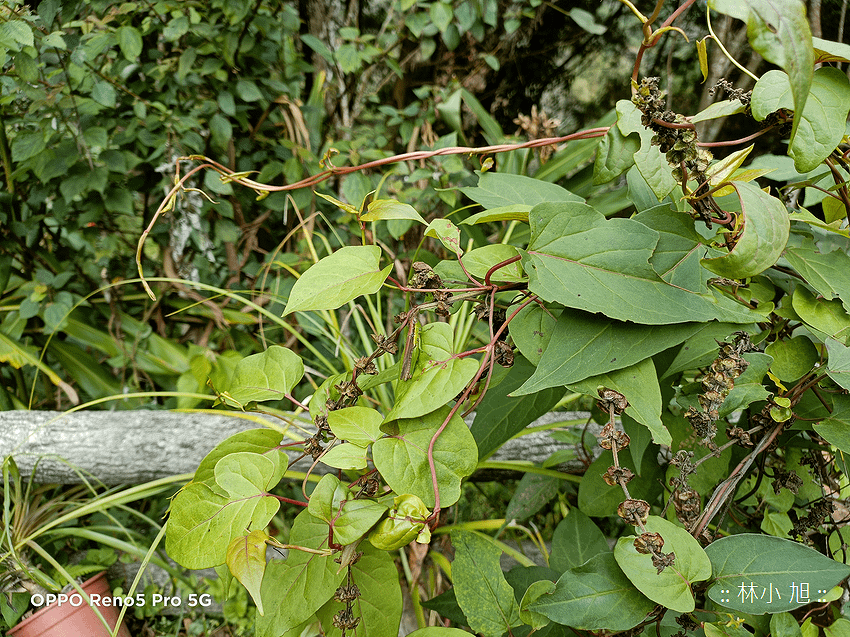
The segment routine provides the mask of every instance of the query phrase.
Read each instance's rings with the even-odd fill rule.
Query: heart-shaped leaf
[[[697,541],[684,529],[662,518],[650,515],[645,525],[648,532],[660,534],[664,541],[662,551],[666,554],[671,552],[675,554],[674,565],[666,567],[660,574],[652,562],[652,555],[639,553],[633,544],[637,536],[620,537],[614,550],[614,555],[618,564],[635,587],[651,600],[678,612],[691,612],[696,607],[692,587],[693,583],[708,579],[712,573],[712,565],[708,557]]]
[[[221,394],[222,401],[231,406],[242,408],[251,401],[280,400],[302,379],[304,371],[303,360],[291,350],[274,344],[261,353],[248,356],[237,363],[233,377],[227,391]]]
[[[382,270],[379,266],[381,249],[373,244],[363,246],[346,246],[323,258],[301,275],[292,288],[283,316],[299,311],[336,309],[359,296],[376,293],[382,286],[393,265],[388,265]]]
[[[435,497],[428,457],[428,449],[434,435],[445,420],[451,410],[447,407],[443,407],[424,416],[395,420],[384,425],[383,429],[391,435],[373,443],[373,454],[375,466],[392,489],[399,494],[412,494],[417,496],[429,507],[435,507]],[[459,500],[461,479],[472,474],[477,465],[478,452],[473,436],[459,414],[454,414],[434,443],[433,456],[441,507],[448,507]]]

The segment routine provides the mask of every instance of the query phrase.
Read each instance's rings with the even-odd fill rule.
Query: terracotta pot
[[[10,637],[109,637],[111,633],[105,627],[94,611],[76,591],[72,590],[61,604],[54,602],[38,611],[12,628],[7,634]],[[103,572],[82,583],[81,587],[89,596],[98,595],[92,602],[113,629],[117,622],[120,608],[113,606],[106,606],[103,601],[96,602],[105,598],[112,598],[112,593],[105,576]],[[123,624],[118,633],[118,637],[131,637],[129,632]]]

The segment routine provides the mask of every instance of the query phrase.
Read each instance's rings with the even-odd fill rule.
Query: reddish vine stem
[[[308,503],[285,497],[273,494],[265,494],[270,495],[275,498],[282,502],[290,504],[297,505],[303,507],[307,507]]]
[[[430,440],[427,452],[427,457],[435,499],[434,512],[428,517],[429,522],[436,520],[440,510],[440,496],[433,453],[436,442],[452,418],[457,412],[460,406],[469,396],[473,388],[480,378],[486,366],[490,364],[494,344],[513,318],[525,307],[534,301],[532,299],[528,299],[508,317],[491,338],[491,342],[485,350],[484,356],[475,375],[467,385],[460,398],[456,401],[442,424],[434,434]]]
[[[666,122],[666,121],[656,118],[651,118],[652,122],[663,127],[673,129],[686,129],[695,130],[695,125],[689,122],[683,123]]]
[[[740,139],[715,142],[697,142],[696,146],[703,147],[717,147],[730,146],[742,144],[757,138],[772,129],[774,127],[767,127],[751,135]]]
[[[522,255],[516,255],[516,256],[496,264],[489,269],[485,275],[484,284],[487,288],[491,286],[490,279],[493,273],[494,273],[500,269],[505,267],[520,260]]]
[[[539,139],[517,144],[505,144],[482,147],[448,147],[431,151],[419,151],[401,154],[350,167],[333,167],[298,182],[281,186],[266,185],[246,178],[243,173],[237,173],[216,161],[200,155],[193,155],[176,158],[176,167],[175,184],[167,194],[155,213],[150,223],[141,236],[137,248],[136,261],[138,270],[143,287],[152,300],[156,298],[145,278],[141,261],[142,250],[147,237],[161,214],[166,211],[178,193],[182,190],[187,179],[202,169],[211,168],[233,181],[253,189],[260,194],[292,190],[314,186],[335,175],[343,175],[388,164],[440,156],[460,154],[485,154],[505,152],[527,148],[535,148],[583,139],[589,139],[606,135],[610,127],[597,127],[560,137]],[[183,178],[179,177],[180,161],[201,160],[202,164],[193,168]]]

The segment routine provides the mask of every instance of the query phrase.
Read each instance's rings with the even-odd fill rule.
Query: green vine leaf
[[[659,233],[636,221],[628,219],[608,219],[585,204],[575,203],[537,205],[530,214],[532,238],[522,264],[529,276],[529,289],[544,299],[591,312],[599,312],[619,320],[638,320],[644,324],[667,324],[694,321],[726,320],[732,322],[750,322],[762,318],[743,307],[722,305],[713,297],[668,284],[652,269],[649,260],[659,241]]]
[[[337,477],[327,473],[319,482],[310,496],[308,510],[314,517],[325,521],[333,530],[334,542],[344,545],[351,544],[361,538],[386,512],[387,506],[373,500],[355,498],[356,493],[343,485]]]
[[[358,587],[361,596],[352,604],[355,617],[360,617],[361,621],[355,631],[348,633],[354,635],[377,636],[384,635],[393,636],[398,634],[403,610],[403,599],[398,573],[392,555],[383,550],[376,549],[366,543],[362,543],[357,547],[363,554],[352,567],[352,583]],[[346,604],[330,599],[316,613],[327,637],[341,637],[341,630],[333,625],[333,616],[345,608]]]
[[[463,257],[463,263],[469,273],[483,280],[491,267],[505,261],[518,256],[519,252],[516,247],[505,244],[491,244],[472,250]],[[493,272],[490,280],[494,282],[517,282],[524,281],[526,277],[519,262],[515,262]]]
[[[618,565],[612,553],[606,552],[593,557],[584,564],[566,571],[558,580],[552,593],[542,595],[527,606],[527,610],[540,613],[554,622],[579,630],[608,630],[616,632],[630,629],[642,621],[656,605],[639,592]]]
[[[659,573],[652,562],[652,555],[638,553],[634,545],[635,536],[620,537],[614,550],[614,556],[618,564],[635,587],[651,600],[677,612],[691,612],[696,607],[692,587],[695,582],[706,580],[712,576],[712,565],[707,555],[695,538],[684,529],[658,516],[650,516],[645,524],[647,532],[660,533],[664,541],[662,551],[666,554],[671,552],[675,553],[675,563]]]
[[[361,470],[367,467],[369,456],[366,448],[352,443],[342,443],[334,446],[321,456],[321,462],[331,467],[346,470]]]
[[[517,356],[512,366],[501,381],[489,388],[483,399],[476,409],[476,415],[470,429],[478,446],[480,460],[490,456],[504,443],[535,420],[552,410],[564,394],[557,389],[550,389],[524,396],[514,396],[513,392],[519,388],[534,373],[535,367],[523,357]]]
[[[649,429],[654,443],[669,446],[672,439],[670,433],[661,421],[662,401],[657,372],[651,358],[647,358],[631,366],[611,372],[590,377],[577,383],[571,383],[568,387],[573,390],[598,399],[597,390],[600,386],[615,390],[626,396],[629,405],[624,412]]]
[[[460,231],[452,222],[446,219],[437,218],[433,220],[427,227],[424,233],[427,236],[437,238],[445,248],[459,256],[464,252],[460,245]]]
[[[336,437],[365,448],[382,436],[380,428],[384,418],[380,413],[373,409],[357,406],[327,412],[328,424]]]
[[[764,192],[756,185],[744,182],[731,182],[738,194],[743,218],[743,230],[734,247],[730,252],[719,257],[702,259],[701,264],[707,269],[721,276],[736,279],[741,279],[755,276],[775,264],[787,244],[790,230],[790,221],[784,205],[777,199]]]
[[[616,107],[618,118],[617,126],[623,135],[629,136],[636,132],[640,137],[640,149],[634,156],[635,166],[650,188],[658,201],[662,201],[678,185],[664,156],[659,149],[650,142],[655,134],[641,123],[641,113],[630,100],[618,100]]]
[[[304,367],[302,359],[289,349],[277,345],[273,345],[263,352],[245,357],[237,363],[232,380],[226,392],[221,393],[221,401],[230,406],[241,408],[253,401],[279,400],[292,390],[303,377]]]
[[[206,483],[213,487],[215,483],[215,467],[221,459],[237,452],[252,452],[270,458],[278,467],[283,463],[284,468],[288,463],[288,457],[278,448],[282,440],[282,433],[268,428],[258,428],[237,433],[218,444],[203,460],[196,471],[192,483]]]
[[[838,297],[846,310],[850,313],[850,257],[843,250],[834,250],[830,252],[821,253],[811,238],[806,237],[797,245],[788,247],[783,255],[797,272],[821,295],[828,300]]]
[[[845,454],[850,455],[850,397],[843,395],[836,395],[833,399],[833,404],[832,413],[820,423],[814,425],[814,430],[828,442],[837,448]]]
[[[279,500],[266,494],[281,478],[285,467],[264,456],[249,452],[238,452],[224,457],[215,466],[215,485],[191,482],[176,495],[172,503],[166,538],[166,549],[169,555],[187,568],[198,569],[213,567],[225,563],[230,543],[251,529],[264,529],[279,508]]]
[[[515,344],[526,359],[536,366],[540,363],[544,352],[547,348],[553,332],[560,309],[549,309],[533,303],[520,310],[509,324],[509,332]]]
[[[593,185],[605,184],[620,176],[635,163],[634,157],[641,147],[641,140],[639,136],[634,134],[624,135],[618,126],[611,126],[606,135],[599,144],[594,163],[593,174]]]
[[[427,225],[425,221],[417,211],[411,205],[394,200],[386,199],[372,200],[367,207],[367,212],[360,216],[360,220],[370,222],[375,221],[395,219],[403,219],[412,220],[422,224]]]
[[[346,576],[346,569],[340,569],[333,555],[323,555],[290,549],[286,560],[273,560],[268,563],[261,590],[266,613],[256,619],[256,637],[277,637],[307,620],[329,600]],[[308,510],[304,510],[293,521],[289,539],[289,544],[316,550],[327,548],[328,536],[327,523],[311,515]]]
[[[549,618],[542,614],[528,609],[528,606],[538,600],[542,595],[551,594],[556,590],[556,584],[548,580],[538,580],[530,584],[523,596],[520,602],[520,617],[522,622],[537,630],[545,626],[550,622]]]
[[[454,334],[451,326],[447,323],[430,323],[422,328],[418,357],[412,370],[410,380],[399,381],[396,388],[396,401],[386,420],[388,421],[401,418],[412,418],[424,415],[438,407],[447,403],[461,392],[477,372],[479,364],[476,360],[469,358],[456,358],[454,352]]]
[[[845,389],[850,390],[850,348],[831,338],[827,338],[825,342],[828,354],[827,369],[827,373],[832,380]]]
[[[850,82],[840,70],[829,67],[822,67],[814,72],[805,107],[801,110],[795,108],[796,98],[791,94],[792,90],[787,75],[775,70],[766,72],[754,86],[752,98],[752,112],[756,121],[762,121],[771,113],[783,108],[795,110],[794,125],[799,127],[800,135],[792,138],[788,153],[794,158],[797,172],[805,173],[815,169],[840,144],[845,132],[845,124],[850,107]]]
[[[234,538],[227,550],[226,563],[231,572],[247,590],[257,606],[260,615],[264,615],[262,600],[260,593],[261,585],[266,566],[266,541],[270,536],[263,530],[255,530],[246,535]]]
[[[391,263],[382,270],[379,266],[381,250],[378,246],[366,245],[364,246],[346,246],[323,258],[307,270],[295,283],[291,291],[283,316],[299,311],[336,309],[362,295],[375,294],[382,286],[392,268]]]
[[[765,347],[765,353],[773,357],[773,361],[770,368],[771,372],[780,380],[790,383],[799,379],[813,369],[814,365],[819,361],[820,355],[816,347],[808,337],[800,335],[786,340],[776,340]]]
[[[506,580],[499,561],[502,551],[488,537],[472,532],[457,530],[451,534],[455,555],[452,570],[457,601],[469,621],[470,628],[485,637],[499,637],[511,628],[522,624],[513,590]]]
[[[792,298],[792,306],[797,315],[825,341],[827,336],[831,336],[837,341],[845,345],[850,344],[850,316],[844,309],[840,301],[836,300],[817,299],[805,286],[800,285],[795,287]]]
[[[850,566],[839,563],[804,545],[782,538],[753,534],[739,534],[718,539],[705,549],[714,570],[714,581],[707,593],[710,599],[723,607],[755,615],[791,611],[815,600],[822,590],[824,594],[850,574]],[[799,587],[800,582],[807,583],[813,599],[804,601],[800,600]],[[798,594],[794,596],[794,586]]]
[[[568,201],[583,202],[582,198],[559,186],[526,176],[503,173],[487,173],[479,174],[479,181],[477,187],[464,187],[460,189],[463,193],[489,211],[505,207],[527,206],[529,211],[535,205],[546,202],[564,202]],[[524,208],[516,209],[521,212]]]
[[[375,466],[391,488],[398,494],[412,494],[417,496],[430,508],[435,507],[435,498],[427,452],[432,438],[451,410],[445,406],[424,416],[394,420],[385,424],[383,428],[390,435],[373,443],[373,456]],[[460,487],[462,479],[472,474],[477,466],[478,452],[473,436],[461,417],[455,413],[434,444],[433,457],[440,496],[440,505],[444,508],[458,501],[461,492]]]
[[[797,115],[803,112],[811,89],[814,64],[814,54],[811,32],[803,3],[797,0],[710,0],[709,5],[714,10],[747,23],[747,33],[751,46],[768,61],[782,67],[789,77],[794,110]],[[791,144],[795,142],[801,118],[795,115],[791,136]]]
[[[603,533],[593,521],[579,509],[571,508],[568,514],[557,526],[553,535],[550,559],[550,567],[559,573],[580,566],[596,555],[611,552]]]

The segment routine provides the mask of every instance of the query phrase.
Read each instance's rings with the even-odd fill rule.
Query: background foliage
[[[402,608],[396,554],[423,637],[458,633],[447,621],[487,636],[610,631],[760,635],[846,632],[838,584],[847,574],[844,529],[848,411],[847,163],[844,150],[850,88],[841,67],[850,60],[832,4],[778,2],[714,0],[711,27],[694,5],[671,30],[652,32],[674,9],[645,15],[628,3],[411,2],[346,5],[227,0],[147,3],[45,1],[4,5],[0,30],[3,191],[0,232],[0,408],[62,408],[83,402],[121,409],[226,406],[288,416],[286,433],[258,429],[219,444],[174,501],[165,548],[187,568],[218,567],[225,590],[232,574],[244,586],[231,603],[231,618],[250,631],[248,598],[256,605],[256,634],[395,634]],[[552,437],[577,446],[538,465],[510,465],[517,483],[474,488],[467,480],[498,448],[540,414],[569,405],[592,407],[604,452],[594,457],[575,429],[552,426]],[[336,169],[412,151],[551,137],[562,130],[592,129],[564,146],[515,149],[492,157],[429,156],[342,175]],[[287,469],[286,445],[337,472],[278,486]],[[540,547],[546,566],[536,565],[503,541],[525,535]],[[157,298],[143,295],[135,270],[137,240],[150,227],[140,258]],[[313,189],[267,190],[328,170],[332,177]],[[199,172],[171,188],[204,157],[216,169]],[[569,459],[584,465],[582,478],[558,470]],[[460,418],[461,408],[478,410],[470,431]],[[267,544],[289,554],[266,565]],[[499,562],[505,551],[521,563],[507,572]]]

